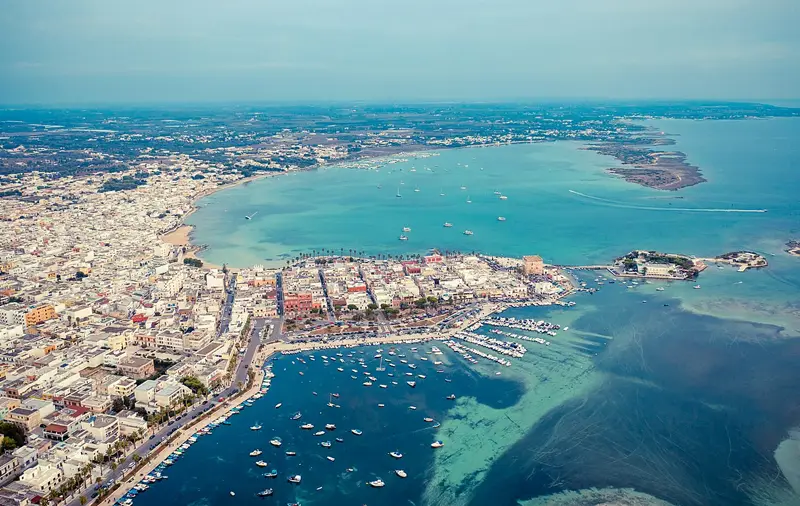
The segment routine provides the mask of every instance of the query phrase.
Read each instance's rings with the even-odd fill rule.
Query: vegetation
[[[10,422],[0,421],[0,433],[3,437],[2,442],[2,450],[12,450],[25,444],[25,433],[20,427]]]
[[[127,176],[127,175],[117,179],[110,179],[104,182],[102,186],[98,190],[98,192],[121,191],[125,191],[134,189],[142,185],[146,184],[146,179],[138,179],[133,176]]]
[[[186,265],[192,266],[198,268],[202,268],[203,264],[202,260],[195,258],[184,258],[182,262]]]
[[[197,377],[191,376],[186,376],[180,380],[182,384],[189,388],[195,394],[204,396],[209,393],[208,389]]]

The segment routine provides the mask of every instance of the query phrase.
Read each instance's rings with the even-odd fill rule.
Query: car
[[[149,439],[151,440],[155,438],[155,434],[154,434],[150,436]]]
[[[204,405],[208,403],[208,400],[205,400],[201,403]]]

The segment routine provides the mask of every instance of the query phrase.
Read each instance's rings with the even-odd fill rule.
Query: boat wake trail
[[[596,201],[602,202],[609,206],[632,209],[659,211],[699,212],[732,213],[766,213],[767,209],[742,209],[702,208],[663,207],[633,205],[607,199],[586,194],[576,191],[570,189],[569,192],[578,196]]]

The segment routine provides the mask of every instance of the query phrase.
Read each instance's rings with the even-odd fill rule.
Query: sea
[[[677,192],[660,192],[630,184],[604,171],[617,162],[567,142],[445,150],[339,166],[260,180],[210,195],[190,218],[195,242],[208,245],[202,256],[213,263],[239,267],[255,264],[279,265],[301,253],[324,252],[403,256],[439,249],[509,256],[540,253],[548,263],[571,266],[604,263],[635,248],[709,256],[746,248],[766,255],[770,267],[745,273],[713,264],[693,283],[609,283],[608,275],[576,270],[574,274],[598,292],[574,296],[575,306],[510,309],[506,315],[547,320],[563,326],[549,347],[522,340],[529,353],[506,368],[484,360],[471,365],[439,343],[398,347],[387,371],[377,371],[379,346],[274,357],[271,362],[276,375],[269,393],[200,441],[167,471],[168,477],[134,499],[137,505],[177,504],[430,505],[753,505],[800,505],[800,394],[800,260],[783,252],[785,241],[800,236],[800,119],[766,119],[741,121],[657,120],[648,125],[670,136],[709,181]],[[267,469],[256,467],[249,451],[261,448]],[[438,367],[429,351],[434,344],[445,352]],[[312,433],[333,422],[338,429],[319,438]],[[255,493],[271,486],[275,497],[260,499]],[[289,474],[302,474],[301,485],[287,483]],[[285,444],[278,450],[267,442],[278,435]],[[403,226],[411,227],[408,241],[398,241]],[[418,379],[416,389],[406,386],[409,371]],[[381,489],[366,485],[378,477],[387,484]],[[263,478],[263,471],[277,469],[278,479]],[[366,370],[379,380],[364,387]],[[316,425],[312,432],[298,428],[304,421]],[[399,353],[418,368],[399,363]],[[323,440],[334,441],[330,450],[318,445]],[[337,408],[326,406],[335,391]],[[396,468],[408,472],[405,480],[395,475]],[[429,447],[436,439],[444,442],[442,449]]]

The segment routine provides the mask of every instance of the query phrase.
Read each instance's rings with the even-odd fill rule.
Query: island
[[[650,149],[644,145],[662,145],[672,143],[671,139],[636,139],[637,142],[608,142],[590,145],[587,149],[601,154],[613,156],[625,166],[620,168],[608,168],[607,172],[621,177],[629,182],[660,190],[674,191],[707,181],[702,176],[699,168],[686,162],[686,155],[679,151],[659,151]]]
[[[785,251],[791,255],[800,257],[800,240],[791,240],[786,243],[787,248]]]
[[[609,269],[615,276],[624,277],[638,277],[675,280],[685,280],[694,279],[708,266],[700,259],[696,259],[685,255],[643,250],[636,250],[616,259]]]
[[[765,257],[757,253],[748,251],[737,251],[724,254],[716,257],[711,260],[717,263],[727,263],[736,267],[742,272],[750,268],[760,268],[767,267],[768,263]]]

